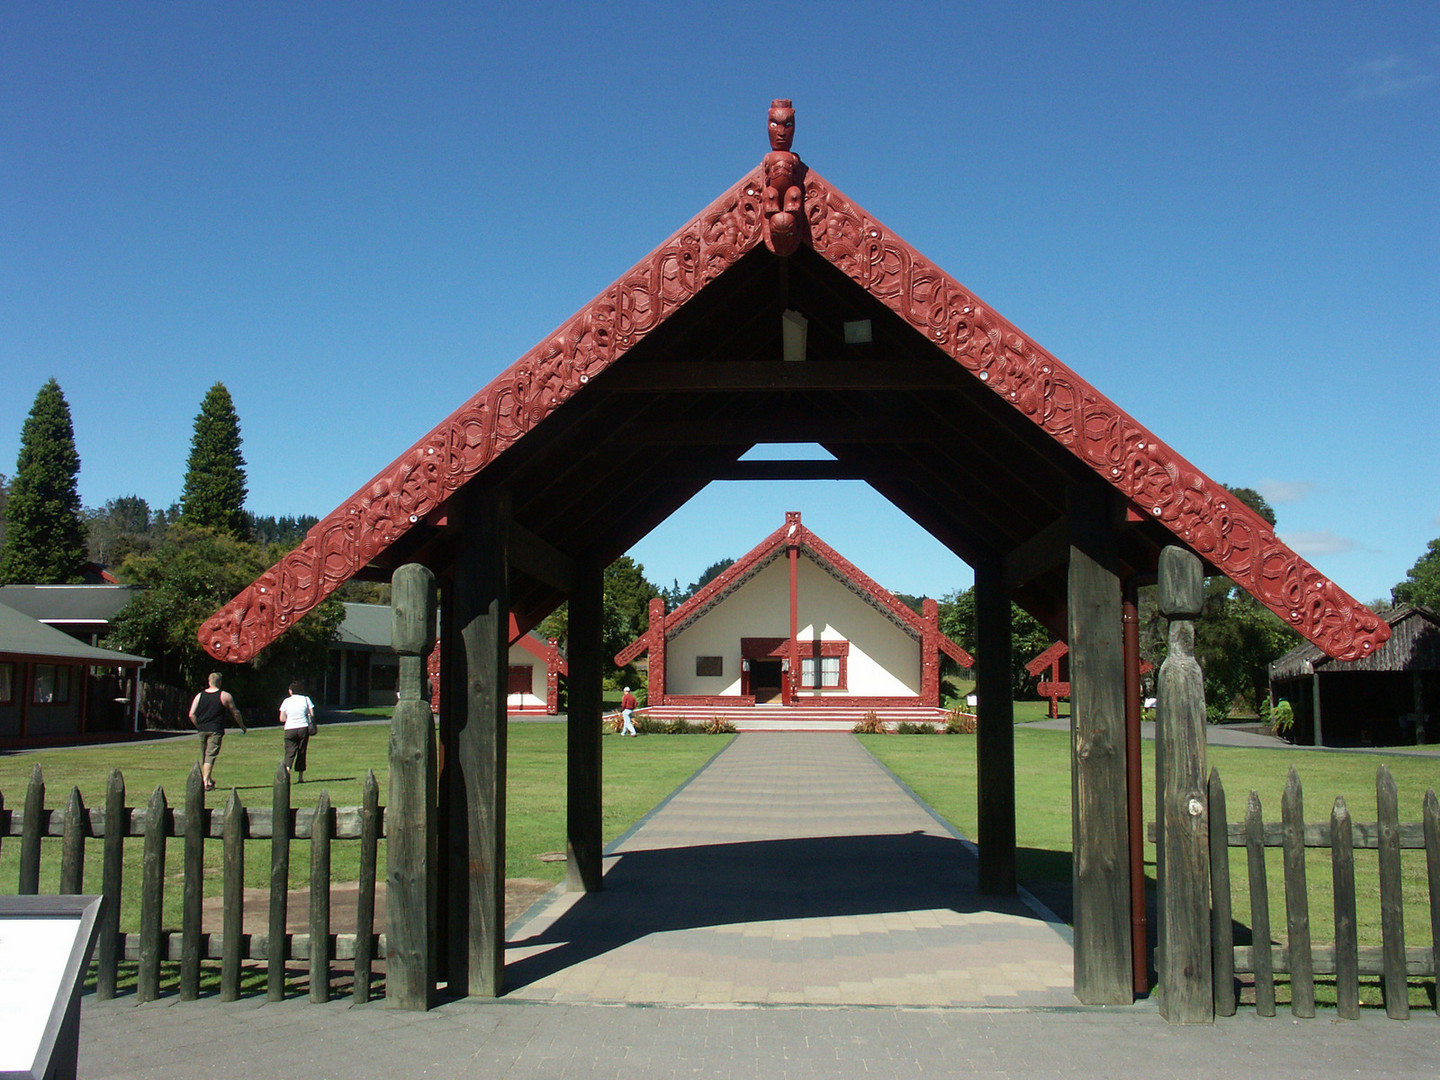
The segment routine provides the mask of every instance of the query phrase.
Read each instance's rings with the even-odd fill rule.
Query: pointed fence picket
[[[233,789],[221,808],[207,808],[198,765],[188,778],[182,806],[171,809],[163,787],[157,787],[144,807],[127,806],[124,779],[117,769],[109,777],[104,810],[86,808],[78,790],[72,790],[63,809],[46,809],[44,776],[38,763],[33,769],[21,813],[8,809],[0,792],[0,840],[20,838],[19,894],[39,893],[44,838],[60,838],[60,892],[82,893],[87,840],[102,842],[101,893],[104,897],[94,964],[98,999],[115,997],[120,963],[138,961],[136,995],[141,1003],[159,998],[163,963],[179,961],[180,1000],[199,998],[203,963],[220,961],[220,999],[228,1001],[239,998],[244,961],[265,962],[268,997],[284,997],[286,961],[308,961],[310,1000],[328,1002],[335,962],[353,961],[353,999],[359,1004],[371,999],[374,957],[385,955],[385,936],[374,927],[377,849],[385,833],[385,814],[374,772],[366,774],[360,807],[334,807],[323,790],[315,808],[291,808],[288,776],[280,765],[269,808],[246,807]],[[243,930],[244,847],[248,839],[271,841],[270,903],[267,933],[246,935]],[[360,844],[356,932],[330,933],[331,847],[336,842]],[[291,841],[311,841],[309,933],[288,934],[286,926]],[[219,843],[223,870],[221,933],[206,932],[201,921],[206,843]],[[127,839],[142,843],[139,930],[127,933],[119,929]],[[173,837],[184,844],[181,927],[163,925],[167,841]]]

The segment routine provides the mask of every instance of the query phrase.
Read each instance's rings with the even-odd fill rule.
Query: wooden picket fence
[[[374,957],[384,955],[385,936],[374,932],[374,908],[378,841],[384,834],[384,813],[373,771],[365,778],[361,807],[334,808],[323,790],[314,808],[291,809],[289,777],[282,763],[277,770],[270,808],[246,807],[233,789],[223,807],[206,807],[198,762],[187,779],[184,807],[170,808],[163,787],[157,787],[144,807],[125,805],[125,783],[118,769],[110,774],[104,809],[89,809],[73,788],[64,809],[46,809],[44,777],[38,764],[33,770],[22,810],[7,810],[0,792],[0,838],[20,838],[19,894],[38,894],[43,837],[60,837],[60,893],[82,894],[87,840],[102,843],[101,928],[94,959],[98,999],[114,998],[120,961],[138,961],[136,995],[140,1003],[159,997],[162,961],[179,961],[181,1001],[199,998],[202,960],[220,960],[220,1000],[239,999],[243,961],[265,961],[268,1000],[285,997],[286,960],[308,960],[310,1001],[328,1002],[334,961],[353,961],[353,1000],[370,1001]],[[333,935],[330,929],[331,849],[334,842],[360,843],[357,932]],[[267,934],[243,933],[245,842],[270,840],[271,868]],[[309,933],[292,935],[286,932],[291,841],[310,840]],[[202,930],[204,846],[208,840],[223,844],[223,906],[221,934]],[[138,933],[119,930],[126,839],[143,842]],[[183,841],[183,895],[180,929],[162,926],[167,839]]]
[[[1252,790],[1242,823],[1228,822],[1224,789],[1217,769],[1209,774],[1212,947],[1214,960],[1214,1010],[1217,1015],[1233,1015],[1237,1012],[1236,974],[1253,975],[1257,1015],[1275,1016],[1275,975],[1288,974],[1293,1016],[1315,1016],[1315,975],[1334,975],[1338,1016],[1351,1019],[1360,1017],[1359,977],[1379,975],[1388,1016],[1409,1019],[1408,988],[1410,980],[1434,979],[1440,967],[1440,804],[1432,787],[1424,798],[1422,823],[1400,823],[1396,785],[1384,764],[1377,771],[1377,822],[1354,822],[1343,798],[1337,798],[1328,822],[1305,823],[1300,779],[1292,766],[1282,797],[1280,822],[1264,822],[1259,796]],[[1405,946],[1400,852],[1409,848],[1426,851],[1432,945],[1429,949]],[[1305,857],[1306,848],[1329,848],[1333,874],[1335,943],[1316,945],[1311,940]],[[1382,945],[1360,947],[1357,942],[1355,848],[1377,850]],[[1229,848],[1242,846],[1247,852],[1252,945],[1234,945]],[[1282,848],[1286,917],[1285,943],[1272,944],[1265,848]]]

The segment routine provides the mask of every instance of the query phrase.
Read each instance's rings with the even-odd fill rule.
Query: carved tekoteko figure
[[[768,128],[771,151],[764,157],[765,185],[762,208],[765,222],[764,237],[767,247],[778,255],[790,255],[800,246],[805,220],[803,205],[805,167],[798,156],[791,151],[794,133],[794,110],[790,99],[775,99],[770,106]]]

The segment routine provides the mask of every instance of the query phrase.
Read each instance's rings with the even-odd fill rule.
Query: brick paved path
[[[553,897],[542,912],[511,935],[506,977],[511,999],[667,1003],[1057,1006],[1076,1004],[1071,991],[1073,955],[1063,927],[1049,924],[1018,900],[976,897],[974,854],[897,783],[855,740],[843,735],[769,733],[740,736],[689,784],[615,847],[600,894]]]

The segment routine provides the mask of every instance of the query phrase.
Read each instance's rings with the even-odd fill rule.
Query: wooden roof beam
[[[1007,553],[1003,558],[1003,573],[1006,586],[1012,590],[1027,583],[1045,572],[1068,563],[1070,542],[1067,519],[1063,516],[1058,518]]]
[[[512,521],[509,528],[509,558],[511,567],[568,594],[572,590],[575,574],[573,560],[568,556],[519,524]]]
[[[773,361],[733,360],[709,362],[677,361],[619,364],[605,375],[605,389],[636,393],[661,393],[715,391],[744,392],[838,390],[936,390],[953,388],[957,380],[954,373],[945,374],[926,365],[868,360],[786,362],[778,359]]]
[[[833,418],[777,412],[735,416],[714,416],[674,422],[664,421],[649,425],[634,435],[634,444],[672,447],[768,443],[876,444],[919,443],[933,445],[938,441],[935,432],[895,425],[880,417],[840,422]]]
[[[737,461],[711,472],[712,480],[723,481],[868,480],[868,471],[858,465],[834,460],[808,459],[804,460],[765,460]]]

